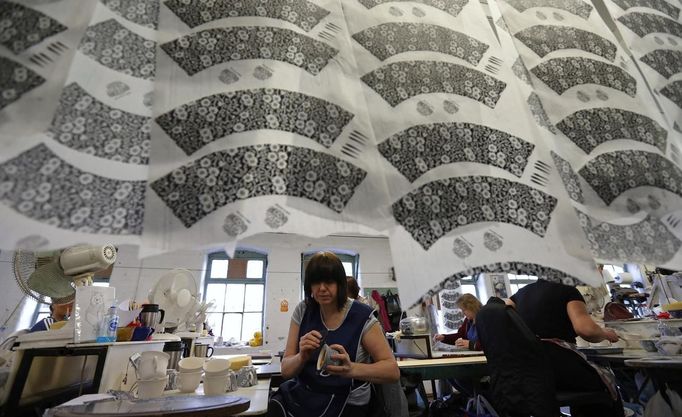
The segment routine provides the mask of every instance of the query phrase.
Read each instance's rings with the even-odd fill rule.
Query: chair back
[[[492,402],[497,411],[503,415],[516,416],[532,415],[538,417],[558,415],[559,408],[555,396],[555,385],[550,365],[541,342],[523,321],[514,308],[507,306],[498,299],[487,303],[477,314],[475,322],[491,374]]]

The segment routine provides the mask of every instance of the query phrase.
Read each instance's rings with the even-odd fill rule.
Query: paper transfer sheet
[[[387,1],[383,0],[143,0],[7,0],[0,3],[0,181],[1,248],[55,248],[83,242],[140,244],[142,256],[185,248],[222,244],[230,253],[244,237],[263,232],[287,232],[319,237],[335,233],[388,234],[403,304],[410,305],[443,288],[456,288],[459,278],[485,272],[528,274],[572,284],[600,284],[594,260],[682,267],[682,181],[680,141],[680,5],[669,1],[607,0],[608,10],[586,0],[491,0],[486,8],[476,0]]]

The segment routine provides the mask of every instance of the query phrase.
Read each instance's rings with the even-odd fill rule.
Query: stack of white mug
[[[154,351],[146,351],[141,353],[137,367],[138,387],[138,398],[145,399],[158,398],[162,395],[168,381],[167,368],[170,356],[164,352]]]
[[[193,356],[181,359],[178,363],[178,367],[179,373],[176,378],[177,386],[180,391],[184,393],[190,393],[195,391],[198,387],[200,385],[203,373],[202,367],[206,358],[202,358]]]
[[[230,361],[227,359],[220,359],[217,358],[206,361],[203,367],[205,373],[204,382],[204,395],[216,395],[223,394],[228,391],[232,391],[237,389],[237,379],[235,374],[230,368]]]

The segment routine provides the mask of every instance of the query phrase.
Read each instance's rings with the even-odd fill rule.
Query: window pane
[[[353,266],[351,262],[342,262],[345,272],[346,276],[353,276]]]
[[[263,301],[263,285],[246,285],[245,300],[244,307],[244,311],[262,311]]]
[[[222,323],[223,313],[208,313],[206,316],[206,320],[213,332],[214,336],[220,336],[222,329]]]
[[[228,265],[229,261],[227,260],[213,260],[211,263],[211,273],[210,278],[227,278]]]
[[[247,265],[246,278],[254,278],[259,279],[263,278],[263,270],[264,262],[261,260],[248,260]]]
[[[230,263],[227,276],[228,278],[245,279],[247,272],[247,267],[248,259],[232,259]]]
[[[207,291],[205,299],[209,302],[214,301],[214,307],[210,310],[213,311],[220,312],[225,311],[225,284],[207,284]]]
[[[225,340],[230,340],[228,339],[233,338],[238,341],[242,340],[240,334],[242,326],[242,314],[228,314],[230,313],[224,315],[222,335]]]
[[[465,284],[466,285],[461,285],[461,289],[463,294],[470,294],[476,296],[477,296],[476,287],[475,285],[471,285]]]
[[[244,302],[244,298],[245,284],[228,284],[227,287],[227,292],[225,302],[225,312],[239,312],[243,311]]]
[[[245,313],[244,316],[242,336],[242,340],[247,340],[253,337],[254,332],[258,331],[262,331],[262,313]]]

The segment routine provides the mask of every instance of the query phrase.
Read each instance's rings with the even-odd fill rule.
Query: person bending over
[[[539,280],[522,288],[506,302],[515,307],[521,317],[531,330],[541,339],[554,373],[557,389],[567,391],[609,391],[613,401],[609,404],[588,404],[581,406],[571,407],[571,416],[589,416],[622,417],[624,413],[621,401],[616,389],[612,374],[590,363],[575,349],[576,335],[590,342],[596,343],[606,340],[613,342],[618,341],[618,335],[612,330],[603,328],[596,324],[588,313],[586,304],[580,292],[574,287],[544,280]]]
[[[367,414],[371,391],[370,383],[386,383],[398,381],[400,374],[394,357],[370,307],[347,297],[347,282],[342,262],[331,252],[319,252],[310,259],[305,271],[304,286],[305,298],[295,309],[290,326],[284,355],[281,364],[281,376],[288,380],[281,384],[278,391],[271,397],[268,408],[268,416],[290,416],[297,417],[320,416],[331,417],[346,416],[361,417]],[[331,359],[339,361],[339,365],[330,365],[322,370],[317,370],[318,356],[324,344],[339,352],[332,355]]]

